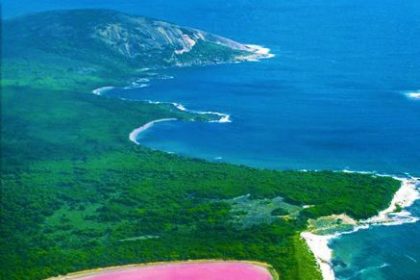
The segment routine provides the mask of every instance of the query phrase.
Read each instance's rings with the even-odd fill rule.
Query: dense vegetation
[[[400,183],[392,179],[368,175],[333,172],[308,172],[264,170],[187,158],[151,150],[128,141],[128,134],[134,128],[155,119],[175,117],[183,121],[205,120],[210,116],[198,116],[179,111],[169,105],[157,105],[119,100],[88,94],[94,87],[111,84],[123,84],[133,77],[141,75],[122,63],[109,67],[101,62],[85,61],[66,56],[64,50],[37,50],[25,45],[18,45],[14,52],[5,53],[2,70],[2,120],[1,158],[2,186],[0,242],[0,279],[38,279],[88,268],[120,264],[155,261],[216,258],[266,261],[277,270],[281,279],[320,279],[314,260],[298,233],[306,228],[307,219],[337,213],[346,213],[355,218],[366,218],[386,207]],[[297,215],[287,219],[288,207],[278,208],[281,203],[266,208],[275,218],[241,226],[238,221],[247,210],[246,205],[258,201],[259,205],[272,203],[277,197],[283,197],[286,205],[292,205],[299,210]],[[242,202],[240,211],[231,201],[248,193],[247,199]],[[301,205],[314,205],[304,209]]]

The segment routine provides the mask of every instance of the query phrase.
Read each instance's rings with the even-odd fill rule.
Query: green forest
[[[388,177],[327,171],[280,171],[204,161],[152,150],[129,141],[128,136],[133,129],[153,120],[164,118],[176,118],[180,121],[208,121],[212,115],[196,115],[178,110],[170,105],[128,101],[90,94],[93,89],[107,85],[125,85],[133,78],[146,74],[137,72],[120,60],[108,65],[64,55],[64,48],[47,51],[23,44],[10,50],[11,46],[6,46],[2,59],[1,99],[1,185],[0,278],[10,280],[41,279],[90,268],[135,263],[176,260],[206,259],[258,260],[271,264],[282,279],[321,279],[314,258],[299,235],[306,228],[308,219],[334,214],[346,213],[357,220],[367,218],[386,208],[401,183]],[[248,212],[257,204],[269,219]],[[244,195],[248,196],[239,203],[236,199]],[[9,44],[5,36],[3,45]]]

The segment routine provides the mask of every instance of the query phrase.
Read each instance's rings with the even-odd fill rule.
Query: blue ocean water
[[[383,280],[387,279],[392,280],[412,280],[420,278],[420,244],[419,240],[420,222],[398,226],[382,226],[372,227],[367,230],[362,230],[356,233],[346,235],[342,235],[339,239],[334,239],[330,245],[334,251],[334,269],[338,279],[345,280],[349,279],[356,280],[372,279],[377,280]],[[409,210],[415,216],[420,216],[420,203],[418,200]]]
[[[163,74],[174,76],[169,80],[151,80],[147,88],[115,91],[109,94],[133,99],[178,102],[191,109],[229,113],[233,123],[170,122],[158,124],[140,136],[139,142],[150,147],[196,157],[261,167],[284,169],[339,169],[366,170],[392,174],[408,173],[420,177],[420,100],[408,99],[404,93],[420,89],[420,2],[416,0],[397,1],[385,0],[299,0],[295,1],[249,0],[214,1],[208,0],[101,1],[3,0],[3,13],[7,17],[34,11],[63,8],[104,7],[163,19],[213,32],[246,43],[260,44],[270,48],[276,57],[262,62],[171,70]],[[335,269],[338,279],[420,279],[420,224],[388,227],[377,227],[341,237],[333,242],[336,265]],[[413,213],[420,215],[420,204],[411,207]]]

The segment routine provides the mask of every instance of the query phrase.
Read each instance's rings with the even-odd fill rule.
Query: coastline
[[[399,225],[417,222],[419,218],[411,216],[409,212],[404,209],[412,205],[418,199],[420,199],[420,192],[416,189],[416,185],[420,183],[420,178],[404,178],[362,171],[341,170],[340,172],[370,174],[373,176],[381,176],[392,177],[401,182],[401,186],[395,193],[388,207],[374,216],[364,220],[355,221],[352,225],[352,229],[345,231],[339,231],[324,235],[314,233],[308,230],[300,233],[300,237],[304,239],[309,249],[314,256],[322,276],[323,280],[335,280],[336,278],[332,263],[333,251],[329,246],[330,241],[343,235],[353,233],[363,229],[367,229],[371,226],[386,226]],[[215,123],[228,123],[232,122],[229,114],[211,111],[201,111],[188,109],[182,104],[174,102],[164,102],[148,100],[135,100],[152,104],[166,104],[174,106],[178,110],[185,112],[202,115],[209,114],[218,116],[220,119],[207,121]],[[129,140],[139,146],[141,144],[137,139],[139,135],[155,125],[157,123],[169,121],[176,121],[176,118],[165,118],[151,121],[133,130],[129,135]],[[114,89],[115,87],[107,86],[93,90],[92,94],[101,95],[105,92]],[[345,214],[335,215],[336,216],[344,217],[344,220],[354,220]],[[269,49],[263,48],[265,52],[269,53]]]
[[[207,122],[211,123],[231,123],[232,121],[229,114],[212,111],[204,111],[192,110],[188,109],[183,105],[179,103],[173,102],[164,102],[148,100],[141,100],[146,103],[159,105],[160,104],[168,104],[173,106],[180,111],[185,112],[202,115],[215,115],[220,118],[216,120],[211,120]],[[174,121],[179,120],[175,118],[165,118],[163,119],[159,119],[151,121],[137,128],[130,132],[129,136],[129,140],[137,145],[141,144],[137,141],[137,137],[142,133],[152,127],[157,123],[163,122]],[[102,96],[106,92],[116,88],[112,86],[104,86],[94,89],[91,93],[98,96]],[[136,87],[124,87],[125,90],[134,88]],[[122,100],[128,100],[123,98],[119,98]],[[143,81],[143,78],[138,79]],[[148,78],[147,81],[151,81]]]
[[[329,243],[332,239],[339,238],[341,235],[353,233],[363,229],[369,229],[370,226],[391,226],[400,225],[408,223],[414,223],[418,221],[419,217],[413,217],[405,208],[410,207],[416,200],[420,199],[420,192],[417,188],[417,185],[420,185],[420,178],[410,177],[412,178],[404,178],[392,176],[395,179],[401,182],[400,188],[398,189],[390,203],[389,207],[381,211],[376,215],[365,220],[359,220],[351,231],[336,232],[332,234],[324,235],[315,234],[310,231],[301,232],[301,238],[304,239],[315,258],[321,272],[323,280],[334,280],[336,279],[332,264],[333,250],[329,247]],[[376,175],[379,176],[388,176],[386,175]]]
[[[388,207],[374,216],[364,220],[355,221],[351,230],[343,231],[338,231],[331,234],[322,235],[307,231],[301,233],[300,235],[305,241],[314,256],[324,280],[334,280],[336,279],[332,264],[333,251],[329,246],[330,241],[343,235],[353,233],[363,229],[367,229],[371,226],[385,226],[398,225],[417,222],[418,218],[411,216],[409,212],[403,209],[412,205],[418,199],[420,199],[420,194],[415,185],[420,183],[419,178],[410,178],[392,177],[401,182],[401,186],[395,193]],[[211,111],[202,111],[187,109],[183,104],[174,102],[165,102],[149,100],[132,100],[146,102],[150,104],[164,104],[171,105],[180,111],[202,115],[209,114],[218,116],[219,120],[210,120],[207,122],[220,123],[228,123],[232,122],[229,114]],[[239,63],[244,62],[258,62],[262,59],[267,59],[276,56],[270,53],[270,49],[257,45],[245,45],[251,54],[236,57],[235,61]],[[176,121],[176,118],[166,118],[151,121],[133,130],[129,135],[129,140],[139,146],[141,144],[137,139],[139,135],[155,125],[157,123],[169,121]],[[149,83],[151,79],[140,78],[135,82],[130,86],[122,88],[127,89],[149,87]],[[111,85],[97,89],[91,92],[97,95],[101,95],[107,91],[114,89]],[[393,176],[377,174],[370,172],[361,172],[346,170],[341,170],[340,172],[371,174],[375,176],[384,176],[391,177]],[[420,92],[416,91],[405,95],[411,99],[420,99]],[[351,219],[347,214],[341,214],[340,216]]]
[[[341,236],[341,235],[354,233],[362,229],[367,229],[371,226],[382,226],[401,225],[407,223],[413,223],[419,220],[417,217],[412,217],[409,212],[403,209],[412,205],[418,199],[420,199],[420,192],[416,189],[416,185],[420,183],[420,178],[404,178],[387,175],[378,174],[371,172],[344,170],[340,172],[370,174],[377,176],[381,176],[392,177],[401,182],[401,186],[396,192],[388,208],[381,211],[376,215],[365,220],[355,221],[355,223],[351,223],[353,229],[346,231],[340,231],[324,235],[314,233],[310,231],[301,232],[300,237],[304,239],[309,249],[314,256],[322,276],[323,280],[334,280],[336,279],[332,264],[333,251],[329,246],[330,241]],[[181,111],[201,115],[210,114],[218,116],[219,120],[211,120],[207,122],[220,123],[228,123],[232,122],[229,114],[211,111],[201,111],[188,109],[182,104],[174,102],[164,102],[148,100],[135,100],[153,104],[166,104],[171,105]],[[139,146],[141,144],[137,139],[139,135],[155,125],[157,123],[169,121],[176,121],[176,118],[165,118],[151,121],[133,130],[129,135],[129,140]],[[107,86],[93,90],[92,94],[101,95],[105,92],[114,89],[115,87]],[[337,215],[345,218],[343,220],[353,220],[345,214]],[[269,48],[265,51],[269,54]]]
[[[188,109],[183,105],[179,103],[173,102],[166,102],[147,100],[142,100],[150,104],[168,104],[173,106],[177,109],[183,112],[187,112],[200,115],[207,115],[205,114],[214,115],[221,117],[217,120],[211,120],[207,122],[214,123],[230,123],[232,122],[231,118],[229,114],[212,111],[201,111]]]
[[[361,224],[370,225],[399,225],[407,223],[412,223],[417,222],[420,218],[411,216],[411,213],[404,209],[414,204],[416,200],[420,199],[420,193],[416,186],[420,183],[420,178],[412,178],[404,179],[406,178],[393,177],[393,178],[401,181],[401,186],[394,196],[391,202],[389,207],[378,213],[379,214],[366,220],[361,221]]]
[[[167,118],[163,119],[159,119],[152,121],[149,122],[133,130],[129,135],[129,140],[137,145],[141,145],[140,144],[137,140],[137,137],[142,133],[148,129],[152,127],[157,123],[164,122],[173,121],[178,120],[175,118]]]
[[[211,120],[208,122],[213,123],[231,123],[230,115],[229,114],[212,111],[200,111],[187,109],[185,106],[179,103],[170,103],[174,106],[179,110],[181,111],[188,112],[201,115],[209,114],[211,115],[215,115],[221,118],[218,120]]]
[[[116,87],[110,86],[102,86],[104,87],[97,88],[93,90],[92,89],[92,94],[100,96],[105,92],[111,90],[115,88]]]
[[[258,62],[263,59],[269,59],[274,57],[276,56],[270,52],[272,51],[268,48],[264,47],[260,45],[252,44],[245,44],[245,50],[249,52],[250,52],[250,54],[242,55],[238,56],[235,58],[237,62]]]
[[[174,106],[177,110],[194,114],[203,115],[214,115],[220,118],[219,119],[211,120],[207,121],[210,123],[230,123],[232,122],[230,114],[213,111],[203,111],[187,109],[183,104],[175,102],[167,102],[147,100],[132,100],[124,98],[118,98],[122,100],[133,101],[145,102],[149,104],[153,104],[157,105],[161,104],[165,104]],[[95,95],[102,96],[106,92],[111,90],[116,89],[116,87],[110,86],[106,86],[94,89],[91,93]],[[141,88],[146,86],[142,86],[138,87],[123,87],[124,90],[136,88]]]
[[[331,263],[332,255],[332,249],[328,245],[329,241],[337,236],[332,235],[317,235],[310,232],[302,232],[300,236],[304,239],[310,250],[313,254],[320,270],[323,280],[335,280],[335,274],[332,267]]]
[[[100,96],[83,96],[82,92],[89,92],[96,86],[112,84],[116,86],[122,86],[119,83],[124,82],[124,74],[141,75],[140,69],[134,69],[135,67],[125,67],[124,63],[109,54],[111,59],[93,58],[91,62],[90,52],[101,54],[102,49],[99,44],[84,44],[84,41],[77,44],[69,44],[67,48],[65,40],[64,44],[55,44],[54,40],[43,40],[52,42],[52,49],[32,44],[31,50],[26,50],[25,44],[12,46],[12,55],[8,61],[4,61],[12,66],[10,67],[13,70],[9,76],[13,78],[12,82],[7,81],[7,86],[16,84],[15,88],[10,87],[8,94],[17,96],[16,101],[21,101],[18,108],[14,107],[15,97],[9,101],[10,105],[7,108],[14,108],[7,112],[7,119],[18,120],[18,125],[35,129],[28,131],[30,137],[21,137],[25,134],[15,134],[20,131],[15,129],[15,122],[11,122],[10,129],[7,129],[7,133],[12,132],[6,139],[8,142],[10,138],[11,164],[7,164],[7,168],[10,167],[11,210],[6,213],[9,214],[5,229],[11,228],[11,234],[5,236],[5,244],[11,245],[5,248],[12,256],[4,260],[5,275],[9,274],[6,278],[23,277],[18,275],[30,275],[32,277],[46,273],[51,274],[64,273],[82,266],[87,269],[97,266],[102,261],[103,266],[115,264],[123,266],[124,262],[143,262],[148,260],[159,260],[159,256],[165,256],[165,259],[176,259],[182,257],[184,259],[194,258],[194,256],[205,256],[209,254],[205,245],[212,245],[211,255],[229,258],[229,253],[232,252],[232,257],[238,256],[243,259],[254,259],[252,255],[261,259],[277,261],[272,264],[277,265],[279,273],[285,271],[283,277],[294,274],[301,276],[302,269],[307,267],[300,264],[304,263],[302,255],[306,255],[305,259],[313,270],[310,271],[320,278],[320,275],[316,269],[316,263],[305,242],[298,236],[303,230],[307,230],[304,223],[298,224],[298,231],[293,230],[293,240],[297,240],[301,247],[290,246],[292,250],[282,250],[290,244],[282,242],[284,236],[289,236],[279,231],[283,229],[281,226],[274,225],[273,227],[262,225],[261,237],[252,230],[237,230],[243,232],[238,238],[233,231],[232,237],[221,234],[219,224],[225,223],[225,216],[216,216],[216,227],[204,218],[213,218],[213,205],[217,206],[220,204],[197,199],[196,203],[195,197],[206,193],[197,195],[190,190],[208,191],[214,196],[206,195],[215,201],[220,197],[229,196],[234,193],[246,193],[250,189],[256,198],[263,198],[269,193],[271,186],[274,194],[279,189],[283,195],[282,184],[299,195],[287,197],[296,198],[296,202],[303,205],[303,208],[316,207],[319,202],[331,207],[328,213],[341,213],[347,211],[347,213],[357,213],[356,215],[363,215],[363,220],[371,219],[379,225],[393,225],[391,214],[402,218],[406,217],[404,213],[409,213],[413,207],[401,212],[400,204],[395,204],[394,210],[389,210],[388,205],[399,190],[399,181],[390,182],[393,187],[384,189],[382,199],[374,200],[373,197],[381,197],[381,193],[376,187],[382,183],[376,184],[376,180],[369,181],[369,175],[360,179],[345,175],[340,180],[351,188],[344,188],[345,193],[352,189],[352,185],[365,185],[363,191],[367,190],[366,196],[358,192],[350,193],[352,195],[347,197],[336,194],[340,194],[335,188],[338,187],[334,180],[331,184],[330,172],[323,176],[313,176],[317,181],[308,181],[307,189],[302,174],[281,174],[277,177],[276,174],[283,171],[262,172],[256,169],[265,169],[264,167],[254,167],[245,159],[244,163],[238,163],[239,168],[232,165],[238,165],[226,158],[226,163],[220,165],[208,164],[208,160],[189,159],[193,156],[165,156],[164,151],[153,152],[152,149],[143,146],[151,135],[160,134],[161,131],[179,130],[180,127],[190,134],[197,128],[210,127],[205,123],[187,123],[189,121],[215,122],[217,123],[231,122],[229,115],[220,113],[219,121],[217,115],[202,115],[202,116],[179,112],[181,106],[186,111],[188,110],[182,104],[168,103],[173,105],[150,105],[144,102],[136,103],[114,100],[111,95],[116,96],[119,92],[113,92],[113,87],[105,87],[93,91],[93,94]],[[212,104],[201,102],[199,107],[194,97],[185,97],[185,91],[190,90],[191,77],[195,83],[195,74],[191,75],[191,72],[181,73],[186,79],[179,79],[176,83],[157,87],[159,94],[156,94],[156,88],[153,81],[151,84],[154,87],[149,90],[137,90],[138,96],[126,92],[120,95],[132,96],[134,98],[143,97],[147,94],[154,100],[165,100],[157,96],[169,88],[177,88],[175,95],[164,94],[166,101],[179,101],[191,109],[213,110],[231,112],[235,122],[243,121],[240,115],[236,113],[238,108],[223,106],[222,109],[215,98],[226,96],[225,91],[220,91],[221,87],[229,94],[234,91],[233,106],[237,95],[243,103],[247,97],[252,109],[257,109],[258,116],[264,117],[268,110],[263,110],[261,115],[256,105],[263,105],[268,100],[271,105],[278,101],[271,97],[281,91],[288,92],[282,95],[279,104],[285,98],[284,111],[287,120],[291,118],[287,111],[291,108],[287,106],[295,102],[289,98],[289,90],[291,93],[290,96],[296,96],[298,101],[305,99],[302,93],[310,92],[309,101],[319,101],[323,104],[322,96],[318,96],[317,93],[312,94],[312,91],[318,89],[319,95],[330,93],[323,90],[327,88],[327,91],[334,88],[337,91],[337,97],[344,91],[345,99],[353,102],[353,90],[361,105],[363,121],[364,96],[367,96],[366,108],[373,99],[369,93],[374,91],[376,86],[385,91],[393,91],[397,87],[395,80],[401,83],[416,84],[415,77],[412,82],[412,71],[418,65],[409,62],[409,73],[404,75],[405,64],[399,62],[413,61],[412,55],[416,53],[415,49],[412,51],[409,45],[395,55],[387,55],[395,49],[394,45],[380,44],[371,64],[375,67],[360,68],[355,76],[354,71],[361,64],[354,59],[354,53],[360,54],[359,58],[370,57],[365,48],[359,48],[350,44],[358,42],[358,40],[346,40],[342,46],[340,42],[333,44],[332,49],[330,45],[321,42],[331,43],[331,36],[322,36],[329,33],[334,34],[344,30],[348,38],[375,39],[380,43],[382,36],[375,36],[377,29],[367,31],[366,33],[356,32],[366,14],[362,10],[361,17],[354,21],[356,28],[348,28],[349,24],[345,23],[344,28],[338,22],[336,27],[333,18],[324,17],[321,19],[321,27],[331,27],[331,32],[316,32],[319,26],[314,25],[319,18],[319,13],[308,13],[308,9],[319,7],[307,7],[308,5],[292,5],[292,7],[285,7],[285,5],[270,7],[257,7],[251,20],[261,20],[261,26],[256,28],[251,35],[256,35],[262,42],[270,42],[277,53],[277,48],[284,48],[280,46],[285,43],[288,58],[280,65],[272,65],[276,61],[261,61],[268,64],[259,64],[255,69],[249,67],[237,67],[240,71],[233,69],[234,73],[242,74],[243,78],[236,80],[229,77],[230,69],[221,73],[217,66],[213,68],[217,71],[210,70],[207,77],[198,75],[200,86],[202,83],[205,86],[192,89],[192,94],[203,90],[209,93],[210,98],[214,98]],[[401,94],[394,98],[401,102],[401,107],[394,106],[393,102],[384,102],[391,106],[379,106],[381,110],[375,110],[365,127],[376,126],[381,127],[380,122],[386,121],[387,115],[381,118],[382,109],[384,113],[393,112],[393,118],[401,131],[405,131],[408,135],[398,135],[400,133],[393,131],[390,133],[397,138],[411,135],[413,125],[402,126],[403,123],[412,123],[410,111],[405,108],[414,109],[417,100],[420,100],[419,92],[407,96]],[[343,150],[343,154],[349,150],[352,157],[352,152],[357,150],[356,145],[351,146],[353,140],[351,136],[346,138],[344,133],[355,135],[355,130],[362,128],[346,127],[345,124],[334,131],[325,131],[331,127],[328,127],[331,122],[327,118],[327,129],[321,124],[322,132],[333,134],[333,139],[320,144],[314,132],[313,135],[306,136],[310,126],[307,124],[313,120],[306,117],[306,110],[303,116],[297,116],[299,123],[303,118],[303,126],[307,131],[302,131],[306,142],[311,142],[313,147],[323,145],[323,150],[330,152],[334,148]],[[218,17],[218,14],[214,15],[214,9],[207,9],[207,5],[200,7],[199,12],[204,11],[207,17],[211,17],[209,21],[206,17],[202,21],[208,24],[214,17],[214,22],[230,27],[230,33],[243,35],[237,37],[245,38],[243,26],[233,24],[237,12],[232,15],[232,12],[224,7],[217,7],[217,11],[227,17]],[[92,25],[92,19],[99,18],[100,26],[93,31],[113,40],[125,39],[125,25],[119,26],[117,21],[115,29],[113,20],[109,27],[105,21],[107,18],[100,16],[84,18]],[[371,163],[366,166],[374,168],[380,165],[383,159],[393,169],[399,169],[398,160],[395,163],[387,161],[387,154],[382,153],[375,159],[376,150],[365,146],[361,150],[369,150]],[[337,268],[340,264],[349,263],[347,257],[341,262],[337,259],[339,253],[334,239],[337,236],[331,235],[330,249],[327,242],[325,245],[333,258],[333,272],[335,270],[339,279],[342,273]],[[112,47],[118,47],[126,55],[137,57],[135,42],[138,41],[129,33],[128,47],[127,44],[112,44]],[[297,39],[306,38],[307,28],[310,32],[313,28],[320,44],[314,47],[312,44],[295,44]],[[327,166],[326,169],[336,166],[334,151],[330,158],[325,157],[325,163],[320,160],[323,159],[322,151],[312,166]],[[158,231],[159,237],[167,235],[169,238],[162,240],[140,241],[135,239],[138,235]],[[21,217],[19,203],[12,203],[20,200],[13,199],[24,194],[24,202],[35,202],[37,207],[28,207],[28,211]],[[247,61],[258,61],[265,58],[257,55],[268,56],[270,50],[263,47],[255,51],[256,54],[250,54]],[[47,32],[40,35],[50,35],[50,32],[54,32],[53,37],[63,35],[60,32],[54,32],[57,28],[61,32],[62,22],[56,25],[48,23],[35,26],[47,26]],[[236,123],[230,127],[214,125],[211,129],[216,132],[211,134],[215,139],[217,136],[233,129]],[[290,123],[282,123],[273,118],[274,126],[267,122],[261,124],[264,128],[268,125],[270,134],[283,136],[281,133],[273,134],[275,125],[285,126]],[[293,152],[293,148],[287,149],[287,145],[281,146],[281,143],[272,143],[278,147],[284,148],[286,156],[284,157],[293,169],[301,164],[287,159],[287,152]],[[407,241],[409,247],[415,242],[410,234],[397,235],[394,242]],[[320,118],[323,119],[324,111],[328,112],[329,107],[335,109],[336,102],[328,102],[323,111],[317,108],[316,104],[310,103],[310,106],[314,105],[314,112],[322,111]],[[304,198],[299,203],[300,195],[312,198],[312,190],[319,191],[319,197],[323,199],[315,202]],[[289,23],[289,13],[293,18],[296,11],[302,20],[298,26]],[[143,126],[151,125],[135,136],[134,145],[126,140],[130,140],[131,133]],[[270,146],[264,146],[260,138],[256,137],[258,146],[255,154],[263,155],[262,148],[267,148],[269,153]],[[394,76],[389,84],[387,80],[376,83],[369,80],[376,77]],[[94,188],[88,188],[89,192],[80,192],[74,200],[71,195],[78,191],[78,186],[82,185],[80,189],[83,190],[85,183]],[[150,86],[147,80],[133,82],[133,87],[145,88]],[[375,211],[363,215],[364,207],[372,201]],[[410,160],[401,165],[404,170],[416,170]],[[377,13],[379,23],[388,23],[387,18],[389,15],[386,12],[383,19],[382,13]],[[359,233],[368,233],[378,229],[381,231],[386,227],[372,227],[370,231],[362,231],[354,236],[360,242]],[[221,79],[224,82],[211,84],[218,89],[210,91],[207,82]],[[163,123],[160,126],[158,122],[173,118],[173,120],[183,120],[185,123]],[[340,206],[340,198],[346,199],[345,211],[343,211],[335,206]],[[380,144],[386,146],[388,142],[400,143],[390,137],[385,139]],[[251,136],[263,136],[253,132],[251,125],[243,127],[246,131],[251,131]],[[375,141],[370,141],[369,132],[362,131],[362,134],[369,134],[363,139],[367,143],[375,144]],[[283,32],[292,31],[300,26],[304,34],[293,35],[294,32]],[[408,144],[403,151],[408,151],[410,156],[414,155],[415,162],[415,153]],[[16,167],[28,165],[30,170],[15,169],[15,159],[18,159]],[[183,212],[176,212],[177,208],[192,214],[191,218],[182,216]],[[127,237],[135,242],[120,243],[119,238]],[[403,73],[402,75],[392,75],[387,66],[392,65],[395,73]],[[331,67],[328,69],[328,75],[322,75],[324,64]],[[323,47],[329,50],[325,58],[319,49]],[[379,242],[378,239],[371,240],[377,244],[382,243],[391,247],[386,240]],[[139,185],[139,179],[147,177],[147,184]],[[204,137],[203,148],[213,139]],[[176,7],[175,12],[185,12],[186,7]],[[286,270],[297,262],[299,265],[296,270]],[[41,155],[34,165],[31,160],[37,156],[38,150]],[[57,151],[57,157],[55,153],[45,154],[41,152],[44,150]],[[205,187],[195,189],[194,180]],[[28,226],[21,228],[13,234],[16,228],[27,222]],[[102,253],[110,252],[106,259],[99,258]],[[401,19],[394,17],[398,22],[406,23],[406,16]],[[161,193],[155,194],[154,186],[164,186],[158,189]],[[170,198],[170,203],[158,200],[163,197]],[[79,56],[73,56],[71,50],[75,47]],[[383,29],[392,31],[392,20],[390,26],[384,26]],[[145,53],[154,60],[154,51]],[[354,164],[352,159],[343,160],[351,166]],[[389,222],[382,223],[379,221],[383,215]],[[277,11],[282,10],[282,17],[280,22]],[[82,27],[83,21],[71,21]],[[389,153],[397,159],[401,153]],[[363,207],[354,208],[353,212],[352,205],[357,203]],[[293,229],[293,221],[287,224],[287,228]],[[309,232],[316,237],[323,232]],[[395,266],[402,273],[406,267]],[[25,36],[22,34],[18,38],[31,38],[36,36]],[[145,131],[157,123],[155,130]],[[134,200],[135,205],[139,201],[140,207],[131,207]],[[173,138],[173,133],[167,133],[167,139]],[[44,212],[44,208],[53,205],[49,211]],[[195,219],[196,209],[201,220]],[[254,139],[244,137],[244,141],[249,142]],[[76,188],[71,188],[72,181],[76,182]],[[22,96],[19,91],[24,90],[27,96]],[[174,216],[179,213],[181,223]],[[142,66],[143,63],[133,63],[134,66]],[[332,16],[334,11],[343,7],[333,7]],[[180,93],[185,101],[176,97]],[[408,203],[410,195],[407,194],[407,200],[401,202]],[[150,230],[145,223],[151,221]],[[29,257],[35,256],[37,260],[31,261]],[[37,240],[47,240],[48,242],[38,243]],[[174,51],[183,53],[185,48]],[[218,60],[218,48],[214,54]],[[24,63],[21,63],[20,56],[23,55]],[[243,120],[250,122],[248,115]],[[291,129],[300,128],[300,123]],[[221,142],[223,148],[227,147],[226,143]],[[266,27],[268,25],[272,29],[271,33]],[[347,141],[340,141],[342,135]],[[405,42],[404,36],[398,41]],[[68,34],[64,34],[64,39],[68,39]],[[210,58],[214,51],[210,48]],[[380,100],[383,93],[380,92],[378,94]],[[401,117],[396,112],[401,109]],[[34,219],[30,219],[34,209]],[[313,154],[310,146],[309,153],[312,156]],[[62,189],[56,188],[58,178],[58,184]],[[61,91],[62,96],[54,93]],[[280,162],[283,158],[273,159]],[[247,8],[247,5],[241,5],[241,8]],[[192,15],[197,9],[191,9]],[[349,62],[343,66],[340,62]],[[242,68],[251,68],[242,72]],[[298,186],[292,186],[298,180]],[[88,36],[81,36],[81,41]],[[293,135],[286,135],[293,140]],[[302,148],[303,159],[306,157]],[[55,109],[51,114],[49,108]],[[294,50],[294,45],[297,45],[297,51]],[[293,248],[304,248],[299,251]],[[24,112],[25,117],[18,114]],[[334,160],[330,166],[330,158]],[[303,186],[303,190],[295,188]],[[147,206],[140,202],[148,202]],[[235,245],[238,244],[239,249],[236,250]],[[256,26],[256,21],[250,22]],[[122,34],[122,37],[112,35]],[[353,52],[348,52],[348,49],[353,49]],[[241,61],[233,61],[235,63],[242,63]],[[11,187],[18,185],[19,189]],[[25,192],[25,189],[30,189],[30,192]],[[412,261],[417,263],[417,257]],[[36,59],[30,60],[32,55]],[[18,137],[20,142],[14,141]],[[307,162],[303,162],[302,166],[305,166]],[[77,33],[84,34],[83,30]],[[107,57],[106,51],[102,54]],[[314,124],[317,118],[313,117]],[[400,227],[403,230],[407,225]],[[391,253],[396,251],[390,248]],[[166,172],[170,166],[169,174]],[[189,223],[188,218],[194,222]],[[40,225],[35,222],[42,221]],[[238,129],[238,134],[243,131]],[[175,13],[175,19],[179,16]],[[217,19],[223,19],[219,23]],[[8,32],[16,35],[16,32]],[[82,56],[87,59],[79,59]],[[375,72],[376,75],[368,75]],[[113,81],[105,81],[110,78]],[[38,100],[36,103],[30,100]],[[380,121],[376,122],[376,116]],[[28,154],[24,148],[30,151]],[[224,155],[224,152],[216,154]],[[270,158],[262,158],[265,161]],[[150,192],[144,188],[150,188]],[[257,103],[252,102],[254,98]],[[359,108],[353,110],[358,112]],[[385,187],[388,182],[383,183]],[[36,214],[41,213],[43,217]],[[388,229],[399,229],[397,227]],[[353,27],[353,20],[350,25]],[[359,31],[366,28],[359,28]],[[376,135],[382,136],[379,132]],[[402,139],[401,143],[406,144]],[[338,204],[335,200],[338,197]],[[419,201],[416,202],[416,209]],[[343,235],[342,240],[346,241]],[[190,55],[195,56],[195,52]],[[289,129],[286,127],[282,131]],[[44,141],[47,137],[49,141]],[[177,202],[175,198],[180,198]],[[311,279],[311,277],[301,277]],[[119,104],[113,105],[112,102]],[[40,263],[43,267],[39,268]],[[303,73],[303,79],[300,74]],[[225,215],[225,212],[219,213]],[[267,234],[264,229],[267,228]]]
[[[271,53],[270,49],[260,45],[254,44],[243,44],[245,52],[246,50],[249,54],[237,56],[234,58],[234,62],[240,63],[243,62],[258,62],[263,59],[269,59],[275,57],[275,55]],[[209,123],[228,123],[232,122],[230,114],[212,111],[201,111],[188,109],[183,105],[179,103],[173,102],[163,102],[148,100],[142,100],[145,102],[152,104],[168,104],[172,105],[180,111],[203,115],[208,114],[219,116],[219,120],[210,120]],[[146,77],[141,77],[132,82],[127,86],[121,88],[126,90],[138,88],[143,88],[150,87],[151,76]],[[116,88],[117,87],[111,86],[104,86],[95,89],[91,91],[92,94],[100,96],[107,92]],[[158,75],[157,79],[165,80],[174,78],[173,76],[163,75]],[[144,125],[150,124],[151,127],[155,122],[158,122],[162,120],[158,120]],[[131,138],[130,136],[130,140],[134,142]],[[127,100],[122,98],[120,99]]]

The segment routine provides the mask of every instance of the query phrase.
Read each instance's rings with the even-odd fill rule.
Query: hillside
[[[3,28],[3,70],[2,85],[26,84],[35,87],[53,86],[60,89],[72,87],[76,83],[82,83],[80,76],[86,76],[93,81],[97,81],[98,76],[105,77],[109,83],[117,84],[130,78],[139,77],[146,71],[171,67],[179,67],[239,62],[249,60],[253,61],[270,57],[266,49],[253,45],[245,45],[223,37],[195,29],[181,26],[158,20],[125,14],[117,11],[88,9],[89,10],[64,10],[39,13],[20,17],[4,21]],[[73,80],[72,84],[67,82]]]
[[[25,16],[6,21],[4,25],[4,36],[8,39],[4,47],[4,57],[23,56],[30,58],[39,51],[88,62],[109,63],[118,66],[117,62],[137,69],[146,68],[157,68],[175,66],[200,65],[233,62],[244,56],[254,54],[258,50],[254,47],[245,45],[223,37],[195,29],[181,26],[158,20],[137,16],[133,16],[123,13],[110,10],[67,10],[47,12]]]

